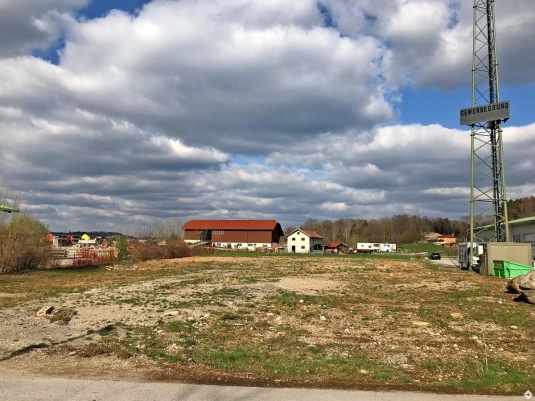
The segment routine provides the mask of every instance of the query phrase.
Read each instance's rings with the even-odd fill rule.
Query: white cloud
[[[210,2],[158,0],[148,4],[134,15],[116,11],[90,21],[69,13],[87,2],[80,0],[44,0],[33,8],[21,0],[20,5],[10,4],[13,23],[7,24],[8,40],[0,44],[0,75],[6,78],[0,88],[0,129],[5,140],[0,148],[0,177],[4,185],[20,192],[33,213],[56,229],[129,229],[154,220],[178,216],[184,218],[276,218],[284,224],[299,224],[309,217],[321,219],[346,217],[377,218],[399,213],[439,215],[457,218],[468,210],[470,133],[434,125],[392,125],[393,103],[400,101],[398,85],[454,88],[470,79],[471,13],[465,2],[442,0],[324,0],[336,26],[326,26],[316,1],[215,0]],[[505,127],[506,176],[514,196],[532,195],[535,124],[525,127]],[[512,55],[528,64],[535,52],[529,52],[533,31],[529,24],[534,2],[521,0],[516,11],[497,4],[499,12],[501,67],[512,69]],[[57,66],[29,55],[33,49],[48,45],[63,32],[66,43]],[[533,82],[533,70],[518,62],[516,82]]]

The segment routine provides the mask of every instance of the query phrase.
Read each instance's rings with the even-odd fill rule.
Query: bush
[[[133,262],[138,262],[151,260],[168,259],[174,259],[195,256],[214,255],[214,250],[210,248],[191,248],[177,241],[166,241],[166,245],[158,245],[158,243],[149,241],[144,243],[137,241],[130,241],[129,253]]]
[[[7,220],[3,219],[0,223],[0,273],[19,273],[29,269],[33,269],[45,264],[51,255],[50,249],[50,245],[45,241],[45,237],[48,231],[46,226],[39,221],[27,215],[16,215]]]

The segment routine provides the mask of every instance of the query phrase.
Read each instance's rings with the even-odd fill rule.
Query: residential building
[[[311,230],[297,229],[286,235],[287,241],[287,251],[290,253],[302,253],[323,252],[323,242],[324,238],[316,232]]]
[[[435,245],[446,247],[450,247],[455,246],[457,245],[456,238],[454,235],[444,234],[446,235],[441,235],[437,237],[437,242],[435,242]]]

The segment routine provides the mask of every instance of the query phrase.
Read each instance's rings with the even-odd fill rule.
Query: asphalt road
[[[452,267],[459,268],[459,264],[456,258],[443,258],[440,260],[430,260],[432,263],[449,267]]]
[[[17,376],[10,374],[0,376],[0,400],[11,401],[128,401],[258,401],[345,401],[353,400],[364,401],[477,401],[481,400],[494,401],[526,401],[525,396],[508,397],[444,395],[421,393],[378,392],[330,390],[261,388],[195,385],[188,384],[132,382],[76,379],[34,376]]]

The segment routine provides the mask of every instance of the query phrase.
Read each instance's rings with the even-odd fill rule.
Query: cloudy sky
[[[306,219],[379,218],[401,213],[458,218],[469,213],[470,157],[470,131],[458,125],[458,109],[471,106],[472,0],[455,0],[0,0],[0,138],[0,187],[19,193],[26,207],[53,230],[115,230],[133,233],[141,226],[175,218],[274,218],[283,225],[302,224]],[[512,118],[504,127],[505,167],[508,197],[535,196],[535,4],[534,0],[496,1],[501,90],[501,99],[512,101]]]

